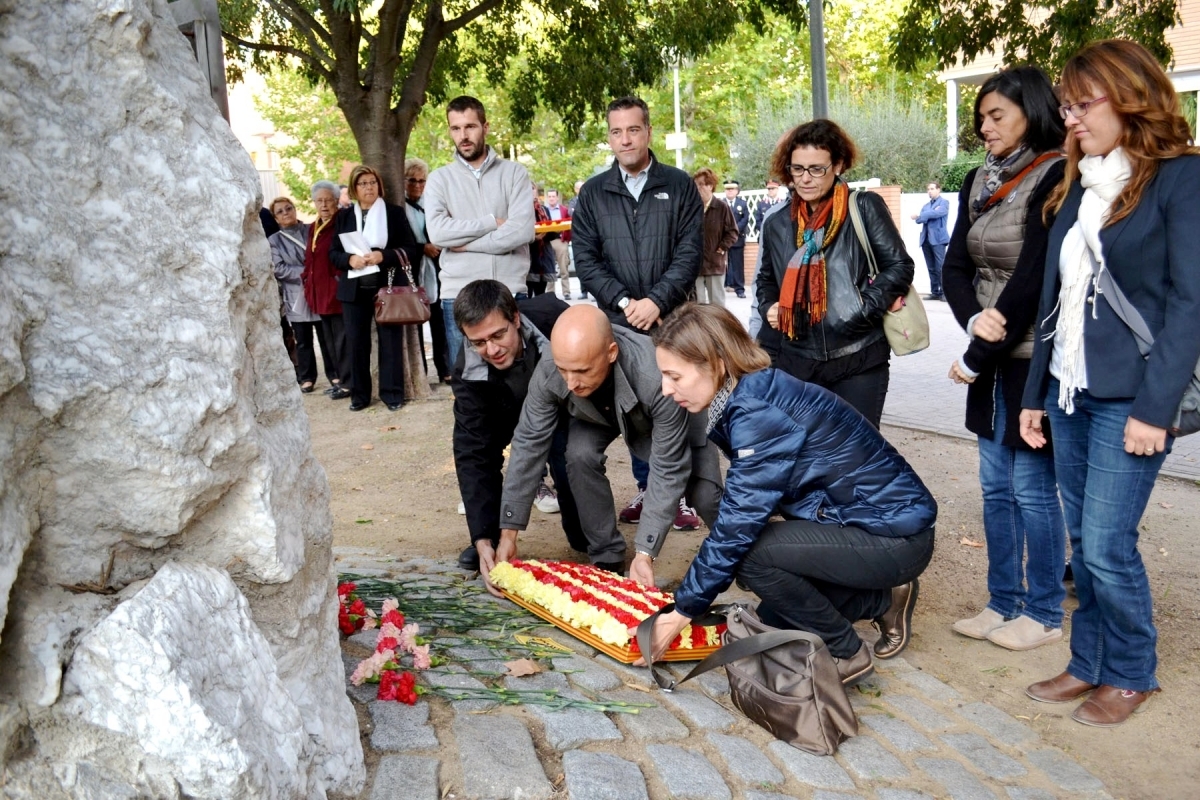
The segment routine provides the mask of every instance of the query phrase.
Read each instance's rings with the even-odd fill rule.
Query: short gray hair
[[[427,163],[419,157],[411,157],[406,159],[404,166],[406,176],[415,170],[420,172],[428,177],[430,171]]]
[[[312,185],[310,196],[314,201],[319,190],[327,190],[331,192],[336,200],[340,194],[340,187],[334,182],[326,180],[321,180]]]

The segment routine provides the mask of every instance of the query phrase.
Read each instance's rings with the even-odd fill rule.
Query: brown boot
[[[1155,689],[1145,692],[1121,689],[1103,684],[1072,714],[1072,719],[1083,724],[1095,727],[1115,727],[1126,721],[1128,717],[1145,709],[1147,701],[1161,690]]]
[[[916,578],[912,581],[892,589],[892,604],[883,615],[873,620],[873,624],[881,634],[874,646],[874,653],[877,658],[888,659],[899,655],[908,644],[911,636],[911,621],[919,591],[919,583]]]
[[[840,677],[844,685],[852,685],[864,679],[873,673],[874,669],[870,651],[864,642],[855,654],[846,658],[833,657]]]
[[[1047,703],[1063,703],[1070,702],[1094,690],[1096,686],[1074,677],[1069,672],[1065,671],[1053,678],[1035,683],[1026,688],[1026,695],[1037,701]]]

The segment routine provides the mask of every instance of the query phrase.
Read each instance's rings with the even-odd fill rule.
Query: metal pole
[[[828,93],[826,67],[822,0],[808,0],[809,14],[813,118],[824,118],[828,117]]]
[[[681,134],[681,115],[680,102],[679,79],[679,64],[677,59],[673,69],[674,97],[674,120],[675,124],[674,131],[676,135]],[[682,170],[683,166],[682,149],[675,149],[676,167]]]

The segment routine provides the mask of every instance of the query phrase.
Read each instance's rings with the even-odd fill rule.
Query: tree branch
[[[291,55],[306,63],[326,80],[332,81],[332,75],[319,60],[314,58],[309,54],[292,46],[266,44],[245,40],[225,31],[222,31],[222,38],[240,47],[257,52],[270,52]]]
[[[290,22],[294,29],[302,33],[309,46],[313,56],[320,59],[326,68],[332,69],[335,65],[333,60],[326,51],[332,43],[330,35],[306,10],[298,7],[293,2],[279,2],[279,0],[267,0],[267,3]]]
[[[503,0],[485,0],[478,5],[468,10],[454,19],[442,22],[439,39],[443,39],[502,4]]]

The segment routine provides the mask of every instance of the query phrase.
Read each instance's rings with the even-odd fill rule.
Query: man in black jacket
[[[607,110],[608,142],[616,158],[611,169],[588,180],[580,191],[572,225],[573,248],[577,273],[585,290],[592,293],[613,324],[647,333],[663,318],[688,299],[703,262],[703,204],[689,174],[659,162],[650,150],[651,130],[648,107],[639,97],[622,97],[610,103]],[[647,485],[648,465],[633,455],[633,471],[640,492],[620,514],[621,521],[634,524],[641,518],[642,496]],[[692,530],[699,528],[699,518],[682,498],[674,528]]]
[[[505,285],[495,280],[478,280],[465,285],[454,301],[454,318],[465,339],[451,380],[455,398],[453,442],[455,465],[472,543],[460,554],[459,565],[466,569],[479,569],[480,554],[490,556],[499,541],[500,506],[503,483],[504,449],[510,444],[528,391],[529,381],[541,359],[550,359],[548,338],[555,321],[569,306],[551,293],[516,301]],[[587,551],[587,543],[567,478],[565,456],[567,419],[564,415],[551,448],[550,463],[557,491],[563,527],[574,550]]]

